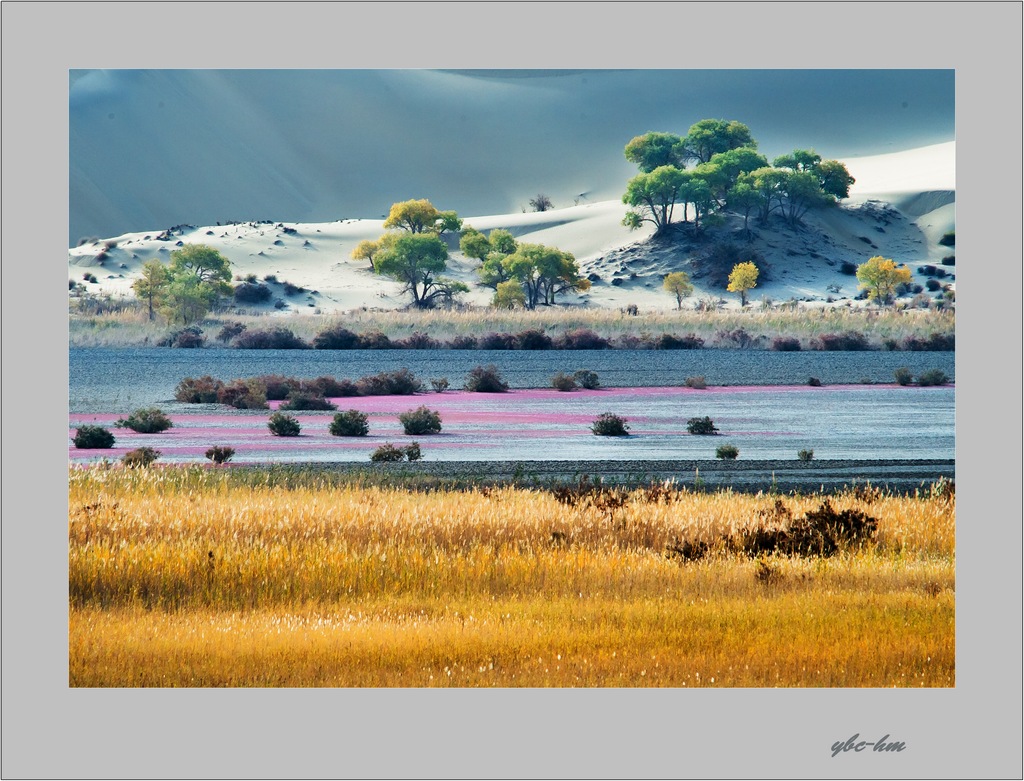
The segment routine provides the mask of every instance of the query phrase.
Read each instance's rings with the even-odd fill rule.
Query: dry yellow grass
[[[895,686],[952,686],[954,682],[954,500],[946,492],[910,497],[851,492],[831,499],[835,509],[860,509],[879,520],[876,541],[828,559],[772,556],[758,561],[722,550],[696,563],[666,557],[666,546],[680,539],[711,541],[763,520],[776,497],[682,491],[653,499],[643,490],[632,491],[621,508],[561,504],[547,491],[508,488],[458,492],[317,485],[292,488],[241,485],[227,470],[94,468],[71,470],[69,531],[70,681],[73,686]],[[783,497],[794,516],[820,506],[821,497]]]

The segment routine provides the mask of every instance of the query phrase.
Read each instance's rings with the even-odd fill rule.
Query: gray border
[[[296,4],[2,3],[3,23],[3,450],[3,766],[3,778],[572,777],[752,777],[1021,778],[1021,410],[1018,294],[1000,296],[997,286],[1017,276],[1021,240],[1021,5],[1017,3],[839,3],[573,4]],[[84,67],[472,67],[525,64],[538,67],[865,67],[957,68],[959,222],[963,264],[958,275],[958,686],[952,690],[728,691],[209,691],[68,690],[66,683],[66,424],[59,415],[25,414],[23,404],[58,411],[66,406],[66,319],[63,264],[67,207],[67,69]],[[828,745],[852,732],[889,733],[909,746],[903,754],[829,756]],[[48,387],[39,384],[39,356],[45,356]],[[998,430],[986,410],[1002,409]],[[1001,307],[986,307],[981,292]]]

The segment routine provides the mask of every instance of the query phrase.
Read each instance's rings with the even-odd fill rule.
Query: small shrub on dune
[[[365,436],[369,433],[368,416],[364,413],[354,409],[344,412],[340,412],[335,415],[329,427],[330,435],[348,437]]]
[[[138,433],[159,433],[171,428],[173,424],[169,418],[158,408],[147,408],[134,411],[127,418],[119,419],[113,424],[119,428],[128,428]]]
[[[293,392],[285,402],[279,406],[279,410],[300,411],[325,411],[336,410],[337,406],[322,396],[301,392]]]
[[[857,271],[857,265],[851,262],[847,261],[842,261],[839,269],[842,274],[850,276],[855,276]]]
[[[906,386],[911,384],[913,376],[908,367],[900,367],[894,371],[895,380],[899,386]]]
[[[590,329],[580,328],[565,332],[554,342],[554,346],[559,349],[576,350],[592,350],[607,349],[611,347],[611,342]]]
[[[629,436],[629,427],[626,419],[612,413],[602,413],[593,423],[591,427],[592,433],[599,436]]]
[[[442,393],[449,387],[449,382],[447,378],[430,379],[430,383],[435,392]]]
[[[798,459],[802,462],[808,462],[814,459],[814,451],[811,449],[803,449],[797,452]]]
[[[426,349],[440,349],[441,343],[437,340],[422,332],[414,332],[409,337],[395,342],[394,347],[400,349],[415,349],[419,350]]]
[[[736,446],[729,444],[725,444],[716,448],[716,458],[724,460],[735,460],[739,454],[739,450]]]
[[[775,351],[801,351],[801,345],[799,339],[791,337],[776,337],[772,340],[771,349]]]
[[[580,370],[574,373],[573,378],[582,388],[589,390],[593,390],[600,387],[599,377],[596,372],[589,370]]]
[[[293,296],[305,292],[305,288],[286,281],[282,283],[284,292],[286,296]]]
[[[213,446],[205,451],[205,457],[218,465],[225,463],[231,459],[236,452],[233,448],[226,446]]]
[[[692,418],[687,421],[687,429],[690,434],[697,435],[713,435],[717,434],[719,430],[715,426],[711,418],[707,416],[702,417],[696,417]]]
[[[234,288],[233,295],[236,302],[251,304],[259,304],[268,302],[272,297],[272,291],[265,285],[257,283],[247,282],[243,282]]]
[[[496,366],[492,364],[487,366],[478,366],[471,370],[464,386],[465,390],[473,392],[494,393],[507,392],[509,388],[508,384],[504,382]]]
[[[317,333],[312,340],[312,345],[315,349],[326,350],[344,350],[359,349],[362,345],[359,335],[341,326],[332,326]]]
[[[403,413],[398,416],[405,433],[409,435],[427,435],[441,433],[441,419],[439,413],[431,410],[424,405],[414,410]]]
[[[945,233],[939,241],[939,244],[945,246],[955,246],[955,231],[951,231],[946,233]]]
[[[575,390],[577,388],[577,384],[574,378],[570,375],[560,372],[552,377],[551,383],[554,388],[560,391],[566,392]]]
[[[934,369],[924,372],[918,376],[918,382],[919,386],[937,386],[946,384],[950,381],[945,373],[938,369]]]
[[[517,343],[516,337],[510,333],[500,333],[490,332],[479,338],[479,349],[488,350],[512,350],[516,349]]]
[[[515,335],[514,341],[516,349],[525,350],[544,350],[551,349],[553,345],[553,339],[542,330],[534,329],[530,329],[519,333]]]
[[[115,440],[114,435],[107,429],[101,426],[88,424],[79,427],[72,441],[77,449],[108,449],[113,447]]]
[[[218,403],[224,404],[239,409],[266,409],[268,405],[264,388],[258,380],[237,380],[223,386],[218,393],[217,398]]]
[[[127,467],[138,467],[143,468],[148,467],[158,459],[161,454],[159,451],[147,446],[129,451],[122,457],[122,463]]]
[[[246,330],[246,325],[238,322],[229,322],[222,327],[216,336],[217,340],[225,344],[230,342],[239,335]]]
[[[701,349],[705,343],[703,339],[692,334],[683,336],[678,336],[671,334],[663,334],[657,339],[656,348],[666,350]]]
[[[308,349],[309,345],[286,327],[276,327],[271,329],[247,330],[238,336],[235,341],[235,347],[239,349]]]
[[[397,447],[390,443],[385,443],[377,448],[371,453],[370,458],[371,462],[378,463],[400,462],[404,460],[406,456],[405,449]]]
[[[955,256],[949,256],[943,257],[941,261],[941,265],[946,266],[955,266]]]
[[[450,349],[459,350],[472,350],[479,349],[479,345],[476,337],[465,335],[459,335],[452,338],[449,343]]]
[[[300,435],[301,427],[297,419],[292,416],[279,412],[275,412],[270,417],[268,424],[268,428],[273,435],[284,437],[295,437]]]
[[[174,398],[178,401],[188,403],[217,403],[219,394],[224,386],[223,382],[207,375],[199,378],[187,377],[180,381],[176,388]]]
[[[705,376],[701,375],[687,378],[684,383],[686,387],[694,389],[706,389],[707,385]]]

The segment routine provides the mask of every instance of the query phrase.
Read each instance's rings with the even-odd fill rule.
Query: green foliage
[[[747,148],[756,149],[757,143],[752,136],[749,127],[740,122],[717,119],[703,119],[692,125],[682,143],[686,158],[695,160],[699,163],[709,162],[715,154],[739,148]]]
[[[677,300],[677,309],[682,309],[682,299],[692,294],[694,288],[687,273],[682,271],[667,274],[663,282],[663,286],[665,290],[673,294]]]
[[[752,288],[756,287],[759,271],[758,267],[752,262],[745,262],[737,263],[730,274],[727,290],[730,292],[739,292],[741,296],[741,306],[747,306],[747,291]]]
[[[413,442],[402,448],[403,453],[408,461],[411,462],[422,460],[422,451],[418,442]]]
[[[186,325],[204,317],[221,296],[229,295],[233,292],[229,283],[231,279],[230,261],[215,249],[204,244],[190,244],[170,253],[167,281],[162,294],[163,311],[171,321],[180,321]]]
[[[108,429],[97,425],[86,424],[79,427],[72,441],[77,449],[108,449],[113,447],[115,440],[114,436]]]
[[[719,430],[715,426],[711,418],[707,416],[702,417],[696,417],[692,418],[687,421],[687,429],[690,434],[697,435],[713,435],[717,434]]]
[[[918,384],[921,386],[937,386],[946,384],[950,381],[946,374],[938,369],[933,369],[921,373],[918,378]]]
[[[521,282],[514,279],[497,283],[496,290],[492,300],[492,306],[497,309],[504,309],[508,310],[525,308],[527,303],[526,293]]]
[[[899,367],[894,372],[896,382],[901,386],[905,386],[910,385],[914,377],[908,367]]]
[[[539,244],[519,244],[514,253],[502,259],[501,264],[511,279],[517,280],[521,285],[525,295],[527,308],[533,309],[540,303],[548,305],[554,304],[558,294],[572,290],[584,291],[590,289],[590,281],[580,275],[578,263],[572,254]]]
[[[425,406],[421,406],[417,409],[400,414],[398,417],[406,434],[413,435],[427,435],[440,433],[442,427],[439,413],[429,409]]]
[[[305,392],[292,392],[284,403],[280,405],[279,410],[299,411],[303,410],[328,411],[337,409],[337,405],[329,401],[321,395]]]
[[[460,239],[460,249],[466,256],[483,261],[492,250],[491,244],[487,237],[481,232],[467,226]]]
[[[205,451],[205,457],[218,465],[228,462],[235,454],[234,448],[227,446],[213,446]]]
[[[268,428],[273,435],[284,437],[294,437],[299,436],[301,430],[301,426],[296,418],[290,415],[279,412],[275,412],[270,417],[268,424]]]
[[[163,306],[170,278],[169,270],[158,260],[154,259],[148,261],[143,264],[140,277],[133,282],[132,289],[136,296],[147,304],[148,319],[153,321],[155,312]]]
[[[879,256],[874,256],[864,263],[858,266],[856,276],[860,283],[859,288],[866,290],[870,299],[884,304],[892,302],[897,287],[901,284],[908,284],[912,278],[910,269],[905,266],[897,266],[893,260]]]
[[[675,134],[660,132],[649,132],[641,136],[635,137],[628,142],[624,151],[626,159],[638,165],[642,173],[648,173],[662,166],[670,166],[681,168],[685,162],[681,137]]]
[[[400,462],[404,460],[406,456],[405,449],[397,447],[390,443],[385,443],[377,448],[371,453],[370,458],[371,462],[377,463]]]
[[[157,433],[162,432],[172,427],[172,421],[159,409],[154,407],[136,410],[126,418],[117,420],[114,425],[119,428],[128,428],[138,433]]]
[[[649,172],[642,172],[628,182],[626,191],[622,198],[623,203],[633,208],[623,220],[623,224],[631,229],[639,228],[644,222],[652,223],[658,232],[664,231],[672,221],[674,208],[681,195],[681,188],[687,179],[682,170],[670,165],[663,165]]]
[[[487,366],[476,366],[470,371],[464,386],[465,390],[473,392],[493,393],[508,392],[509,386],[504,381],[495,365],[491,364]]]
[[[579,370],[574,373],[573,378],[582,388],[590,390],[596,389],[600,387],[599,378],[596,372],[589,370]]]
[[[148,467],[158,459],[161,454],[159,451],[147,446],[144,446],[127,452],[122,459],[122,463],[127,467],[137,467],[144,468]]]
[[[373,260],[376,273],[391,277],[404,284],[403,292],[412,293],[414,306],[425,308],[432,307],[439,301],[451,302],[460,293],[469,292],[466,284],[437,276],[446,269],[448,251],[446,245],[436,234],[413,232],[399,237],[377,253]]]
[[[803,462],[808,462],[814,459],[814,453],[813,449],[801,449],[797,454],[799,460]]]
[[[426,198],[418,200],[410,200],[393,204],[388,216],[382,226],[386,229],[395,228],[405,230],[413,234],[423,233],[433,231],[441,214]]]
[[[343,436],[348,437],[365,436],[369,433],[368,416],[364,413],[354,409],[344,412],[340,412],[335,415],[329,427],[329,434],[336,436]]]
[[[559,372],[553,376],[551,381],[552,387],[562,392],[576,390],[577,384],[573,376],[567,374],[562,372]]]
[[[717,447],[716,450],[716,458],[726,460],[735,460],[739,454],[739,450],[736,446],[729,444],[725,444]]]
[[[592,433],[599,436],[629,436],[629,427],[626,419],[612,413],[602,413],[593,423],[591,427]]]

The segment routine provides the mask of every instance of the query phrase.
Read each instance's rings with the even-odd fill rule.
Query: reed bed
[[[744,311],[720,311],[670,310],[645,312],[635,316],[613,309],[547,308],[536,310],[501,311],[483,308],[460,310],[353,310],[340,315],[293,314],[284,318],[247,314],[219,314],[200,323],[211,345],[217,345],[216,334],[226,322],[240,322],[251,328],[285,326],[307,343],[328,327],[340,326],[358,333],[381,332],[394,341],[421,331],[442,342],[458,336],[480,337],[488,333],[518,333],[528,330],[542,330],[553,336],[579,329],[590,329],[609,340],[625,336],[695,335],[705,340],[706,346],[736,346],[722,336],[742,329],[757,338],[795,337],[807,341],[824,334],[858,331],[877,347],[888,339],[900,342],[909,337],[926,338],[933,333],[953,333],[956,319],[953,310],[887,309],[836,306],[812,307],[778,305]],[[159,322],[147,322],[144,313],[128,311],[96,315],[70,314],[70,341],[72,347],[115,347],[156,345],[174,329]]]
[[[70,683],[80,686],[954,686],[954,496],[944,489],[900,496],[862,490],[828,497],[833,508],[862,510],[879,521],[875,539],[827,558],[751,557],[721,548],[700,561],[682,561],[666,553],[680,540],[711,541],[763,522],[782,505],[795,515],[817,508],[824,498],[657,489],[623,490],[615,506],[595,501],[559,502],[551,490],[516,488],[415,491],[397,488],[328,485],[311,473],[306,485],[258,485],[217,469],[95,467],[70,470],[69,513]]]

